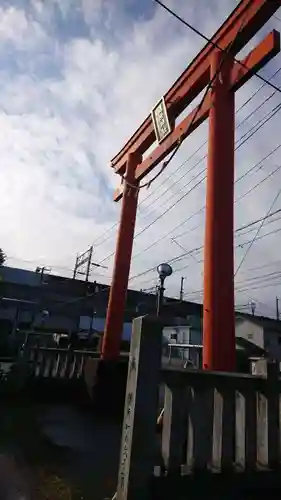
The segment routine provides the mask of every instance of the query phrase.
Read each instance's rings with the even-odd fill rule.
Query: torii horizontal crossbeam
[[[236,56],[240,51],[272,16],[277,11],[280,6],[280,0],[242,0],[212,38],[211,43],[208,43],[177,80],[164,97],[167,107],[169,117],[171,121],[180,115],[182,112],[192,101],[207,85],[209,80],[210,66],[210,57],[215,45],[224,50],[234,41],[231,47],[231,55]],[[129,152],[136,152],[142,154],[154,143],[156,139],[151,117],[149,115],[146,119],[118,154],[111,160],[111,166],[115,169],[116,173],[124,174]]]
[[[202,106],[196,108],[185,118],[182,121],[162,143],[157,147],[153,151],[137,168],[135,174],[135,180],[139,181],[144,177],[175,148],[179,140],[183,140],[189,135],[208,117],[210,108],[210,96],[207,95]],[[273,30],[266,38],[245,57],[241,63],[237,62],[233,66],[231,78],[231,87],[233,91],[237,90],[251,78],[253,74],[263,67],[271,59],[279,53],[280,49],[280,35],[277,31]],[[122,184],[115,192],[114,197],[114,201],[119,201],[123,193]]]

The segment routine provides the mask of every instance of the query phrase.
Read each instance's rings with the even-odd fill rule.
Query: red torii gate
[[[273,31],[240,62],[234,59],[239,52],[280,7],[280,0],[242,0],[212,38],[165,95],[164,98],[172,131],[143,162],[141,157],[155,141],[156,137],[151,116],[146,119],[119,153],[111,160],[111,165],[124,181],[115,194],[114,201],[122,199],[121,217],[115,256],[115,261],[102,348],[102,357],[105,361],[118,359],[120,348],[133,242],[138,196],[138,188],[140,181],[184,139],[209,116],[209,135],[207,173],[206,217],[204,259],[204,301],[203,324],[203,365],[205,369],[222,370],[229,371],[235,368],[234,266],[233,232],[235,104],[235,91],[280,51],[280,37],[278,32]],[[211,81],[212,85],[202,104],[193,111],[175,127],[175,120],[192,101]]]

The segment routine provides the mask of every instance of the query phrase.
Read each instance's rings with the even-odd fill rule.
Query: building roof
[[[49,274],[44,275],[44,281],[49,286],[42,286],[42,276],[34,271],[4,266],[0,266],[0,278],[1,292],[4,297],[26,301],[33,301],[34,297],[43,304],[51,308],[53,303],[60,301],[60,313],[69,315],[72,310],[75,315],[79,309],[81,315],[92,315],[94,286],[92,282],[86,283],[82,280],[75,279]],[[179,300],[175,298],[165,297],[163,308],[163,315],[166,321],[172,324],[175,317],[179,318],[182,325],[187,324],[196,329],[202,329],[203,305],[198,303]],[[124,322],[128,325],[135,316],[147,314],[155,314],[156,306],[156,295],[128,289]],[[254,316],[250,314],[240,312],[236,314],[236,318],[246,319],[261,325],[268,330],[281,332],[281,321],[263,316]],[[99,283],[101,292],[95,298],[95,302],[100,311],[99,317],[107,306],[109,286]],[[69,301],[67,297],[73,297],[73,303]],[[130,334],[127,330],[126,335]]]
[[[272,331],[277,331],[281,333],[281,322],[276,319],[266,317],[262,316],[254,316],[250,314],[244,313],[240,313],[236,315],[236,319],[246,320],[259,325],[263,327],[264,329]]]
[[[59,295],[66,296],[80,297],[84,304],[88,303],[92,307],[93,296],[95,283],[91,282],[86,283],[85,280],[74,279],[46,273],[44,277],[43,287],[41,273],[7,266],[0,266],[0,284],[13,286],[5,296],[18,299],[18,288],[23,287],[29,288],[28,295],[34,295],[33,287],[38,289],[35,292],[37,297],[42,295],[42,302],[46,296],[51,293],[55,293],[58,299]],[[155,294],[150,294],[135,290],[128,289],[125,314],[125,322],[138,315],[149,314],[155,314],[156,310],[156,298]],[[185,319],[188,315],[200,316],[202,308],[201,304],[183,301],[169,297],[165,297],[163,308],[163,315],[168,318],[177,316]],[[103,305],[108,301],[109,286],[101,283],[97,283],[100,288],[100,293],[97,293],[95,300],[100,300]]]
[[[33,271],[26,270],[7,266],[0,266],[0,281],[24,285],[35,286],[39,286],[40,284],[41,276]]]

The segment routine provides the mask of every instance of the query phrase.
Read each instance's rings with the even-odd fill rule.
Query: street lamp
[[[45,323],[50,314],[48,310],[43,310],[41,313],[41,326],[45,325]]]
[[[96,307],[96,305],[94,305],[94,309],[93,309],[91,321],[90,326],[90,337],[92,337],[94,323],[94,319],[97,312]],[[95,299],[100,290],[99,287],[99,286],[95,281],[94,283],[94,287],[93,291],[94,299],[94,303],[96,302]]]
[[[165,292],[164,283],[166,278],[170,276],[171,276],[173,271],[171,266],[167,263],[163,263],[159,265],[158,264],[157,270],[159,277],[159,282],[157,300],[157,316],[160,316],[162,307],[163,306],[164,290]]]

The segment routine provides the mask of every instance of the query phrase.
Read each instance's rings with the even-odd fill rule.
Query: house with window
[[[274,319],[242,313],[237,313],[235,323],[235,328],[237,355],[240,357],[243,351],[247,356],[259,356],[266,352],[272,359],[278,359],[281,363],[281,322]],[[197,366],[201,359],[198,353],[202,351],[199,346],[203,344],[203,326],[202,317],[197,316],[188,316],[184,321],[179,318],[175,323],[165,327],[163,331],[167,354],[169,356],[181,356],[185,359],[190,361]],[[180,347],[181,343],[183,347]]]
[[[163,330],[163,340],[165,355],[169,358],[179,357],[184,361],[190,362],[195,366],[200,366],[201,362],[202,344],[202,321],[200,316],[188,315],[185,320],[179,317],[174,319],[172,324],[165,326]]]
[[[281,322],[274,319],[258,316],[244,314],[242,315],[237,315],[236,320],[236,337],[240,337],[243,338],[266,351],[271,358],[279,360],[281,363]]]

